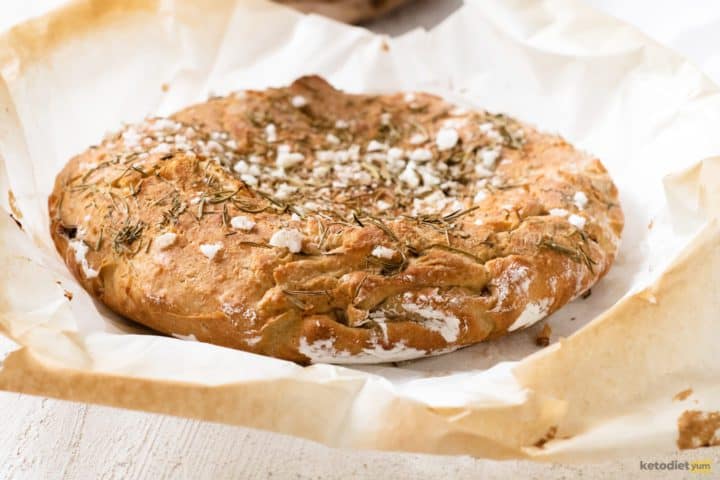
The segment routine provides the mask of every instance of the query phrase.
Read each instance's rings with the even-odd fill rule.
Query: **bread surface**
[[[87,291],[118,313],[158,331],[299,362],[367,363],[406,360],[450,351],[529,326],[583,293],[607,272],[617,252],[623,221],[616,189],[601,162],[554,135],[544,134],[507,116],[458,108],[431,94],[352,95],[336,90],[319,77],[302,77],[288,87],[235,93],[184,109],[169,118],[152,118],[126,127],[70,160],[58,176],[49,203],[52,237],[59,253]]]

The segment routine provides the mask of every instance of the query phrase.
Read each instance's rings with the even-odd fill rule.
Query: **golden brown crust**
[[[88,291],[117,312],[166,334],[193,335],[199,340],[296,361],[378,362],[413,358],[453,350],[532,324],[590,288],[609,268],[616,253],[623,222],[617,191],[601,163],[555,136],[543,134],[506,116],[458,109],[429,94],[351,95],[339,92],[318,77],[303,77],[287,88],[235,94],[190,107],[167,119],[152,119],[126,128],[71,160],[57,178],[49,203],[53,241],[71,270]]]

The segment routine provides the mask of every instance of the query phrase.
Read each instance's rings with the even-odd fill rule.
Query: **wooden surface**
[[[685,478],[678,472],[641,472],[638,459],[587,466],[533,464],[528,462],[497,462],[476,460],[468,457],[444,457],[376,452],[364,452],[330,449],[311,442],[270,433],[191,420],[0,392],[0,479],[188,478],[192,479],[257,478],[301,479],[340,478],[346,479],[381,478],[447,479],[508,478]],[[698,0],[686,2],[666,2],[658,8],[653,0],[588,0],[592,4],[633,22],[647,32],[685,52],[712,74],[720,74],[720,56],[710,47],[717,45],[720,29],[711,23],[720,17],[720,10],[714,0]],[[413,8],[405,8],[368,26],[374,30],[397,35],[416,26],[432,26],[460,5],[461,0],[418,0]],[[0,29],[44,10],[61,0],[30,1],[0,2]],[[653,461],[713,459],[716,474],[720,469],[720,453],[715,449],[641,460]],[[0,340],[0,360],[7,343]],[[692,21],[704,27],[690,30]],[[655,16],[644,15],[652,6]]]

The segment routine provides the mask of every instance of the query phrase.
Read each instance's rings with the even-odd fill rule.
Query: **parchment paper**
[[[686,408],[720,410],[720,326],[720,225],[716,219],[720,204],[720,114],[719,89],[683,59],[618,22],[571,0],[471,0],[433,31],[416,30],[397,38],[387,38],[316,16],[306,16],[261,0],[196,2],[189,0],[84,0],[13,29],[0,38],[0,192],[0,330],[20,345],[0,366],[0,388],[255,427],[301,436],[335,446],[474,455],[479,457],[585,461],[674,450],[677,418]],[[283,85],[306,73],[320,73],[337,87],[356,92],[428,89],[461,104],[509,113],[549,131],[556,131],[602,159],[618,184],[627,221],[618,262],[587,299],[567,305],[548,320],[553,329],[552,346],[540,350],[533,341],[539,326],[444,356],[401,364],[347,368],[325,365],[307,367],[224,348],[155,335],[114,316],[80,289],[56,254],[49,238],[46,200],[55,176],[69,157],[97,141],[107,131],[150,114],[167,114],[190,103],[233,90]],[[693,393],[684,401],[673,401],[673,395],[690,387]],[[22,231],[7,214],[11,209],[22,224]]]

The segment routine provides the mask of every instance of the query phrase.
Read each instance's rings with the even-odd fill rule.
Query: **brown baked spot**
[[[556,426],[551,426],[545,434],[545,435],[535,442],[534,446],[538,448],[544,448],[545,444],[555,438],[557,433],[558,427]]]

